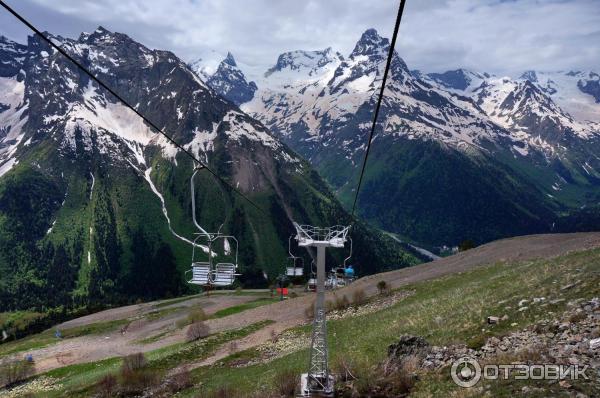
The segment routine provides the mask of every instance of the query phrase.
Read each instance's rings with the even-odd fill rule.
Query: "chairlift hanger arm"
[[[288,240],[288,252],[291,258],[295,258],[296,256],[293,255],[291,251],[291,244],[292,238],[295,236],[291,235],[290,236]]]
[[[197,229],[199,230],[201,234],[206,236],[211,241],[212,237],[206,230],[201,227],[197,221],[196,216],[195,192],[194,182],[197,172],[206,167],[201,165],[200,167],[196,166],[194,167],[194,171],[191,177],[190,182],[191,195],[192,209],[192,214],[193,222]]]
[[[344,259],[344,260],[343,264],[345,268],[346,266],[346,262],[352,257],[353,249],[353,242],[351,237],[346,238],[349,240],[350,244],[350,253],[348,257]]]

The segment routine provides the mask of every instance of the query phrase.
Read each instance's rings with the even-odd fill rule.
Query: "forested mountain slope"
[[[192,228],[189,180],[193,169],[191,160],[38,37],[30,37],[26,46],[1,38],[0,104],[0,311],[28,308],[81,305],[91,306],[187,292],[184,273],[191,261]],[[351,223],[349,216],[310,166],[285,146],[262,125],[219,96],[171,52],[148,49],[127,36],[98,28],[95,32],[82,34],[77,40],[55,37],[51,38],[170,135],[263,208],[262,213],[204,171],[197,180],[197,206],[200,222],[206,229],[215,231],[223,224],[223,231],[235,235],[240,240],[240,282],[245,286],[265,285],[264,273],[272,280],[283,268],[287,254],[287,240],[292,230],[291,220],[319,224]],[[357,267],[362,274],[410,264],[415,261],[388,238],[357,223],[354,228]]]

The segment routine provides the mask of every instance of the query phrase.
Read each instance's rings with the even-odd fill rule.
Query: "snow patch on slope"
[[[177,238],[189,244],[194,245],[202,249],[207,254],[209,250],[207,246],[196,244],[190,240],[178,234],[173,230],[166,206],[164,198],[162,194],[158,190],[155,186],[151,179],[152,166],[144,171],[144,179],[149,183],[150,187],[153,192],[159,199],[161,203],[162,211],[164,216],[167,221],[170,232]]]
[[[278,141],[273,138],[266,130],[259,129],[255,126],[247,121],[247,117],[242,113],[235,111],[229,111],[223,118],[222,122],[229,123],[229,128],[226,132],[229,138],[238,141],[243,137],[263,144],[264,145],[273,149],[277,149],[281,147]]]
[[[128,141],[147,145],[156,136],[140,117],[131,110],[120,103],[113,103],[106,101],[105,97],[97,92],[96,88],[90,83],[89,83],[84,92],[83,96],[84,100],[84,104],[75,104],[68,113],[69,121],[68,119],[65,135],[71,138],[70,142],[74,143],[74,133],[76,126],[89,133],[91,127],[100,128],[112,133]]]
[[[90,173],[92,180],[92,182],[90,190],[89,199],[91,202],[93,195],[95,182],[95,178],[93,173],[91,171]]]
[[[595,99],[590,95],[584,93],[578,88],[577,83],[594,72],[587,73],[581,72],[576,73],[568,72],[536,72],[537,80],[537,85],[542,89],[562,108],[578,120],[584,121],[587,120],[594,122],[600,123],[600,103],[596,103]]]
[[[8,172],[12,167],[18,163],[17,159],[13,157],[19,145],[25,136],[22,130],[28,118],[25,114],[28,108],[24,101],[24,82],[19,82],[14,78],[8,78],[0,77],[0,102],[5,110],[0,113],[0,177]]]

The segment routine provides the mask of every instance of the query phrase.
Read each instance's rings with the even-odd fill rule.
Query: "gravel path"
[[[175,343],[183,340],[185,328],[181,331],[176,330],[175,325],[177,321],[186,317],[192,307],[202,308],[206,314],[210,315],[222,309],[248,302],[257,299],[252,295],[219,295],[193,297],[189,300],[160,307],[155,306],[158,302],[122,307],[103,311],[69,321],[52,328],[65,329],[94,323],[111,321],[130,318],[138,318],[130,323],[125,332],[119,329],[105,333],[65,339],[46,347],[28,352],[36,360],[36,372],[41,373],[60,367],[77,363],[92,362],[111,357],[128,355],[132,353],[149,351]],[[177,310],[158,319],[149,319],[144,317],[155,310],[159,311],[175,307]],[[139,344],[138,341],[174,329],[161,340],[150,344]]]

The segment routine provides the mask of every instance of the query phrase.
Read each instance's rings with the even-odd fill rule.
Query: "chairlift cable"
[[[192,153],[167,134],[160,128],[141,113],[127,101],[96,76],[59,46],[47,37],[37,28],[20,14],[9,6],[2,0],[0,0],[0,4],[10,13],[31,30],[80,69],[93,80],[141,118],[170,142],[188,156],[195,162],[207,170],[211,174],[226,185],[232,190],[261,212],[267,214],[264,210],[249,198],[219,175],[206,164],[201,161]]]
[[[394,50],[398,33],[400,24],[404,10],[406,0],[400,0],[400,3],[391,42],[388,53],[386,65],[380,90],[379,97],[376,106],[371,129],[370,133],[359,179],[351,212],[351,216],[354,217],[357,202],[363,179],[364,174],[366,167],[371,145],[375,130],[386,83],[394,52]]]

